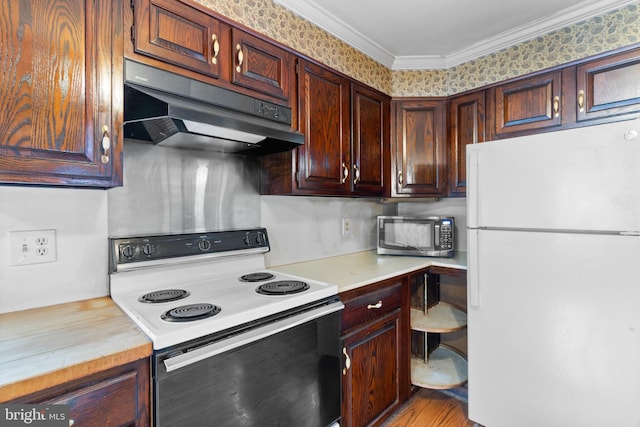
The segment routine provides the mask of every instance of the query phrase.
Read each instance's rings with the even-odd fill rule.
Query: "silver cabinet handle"
[[[353,165],[354,169],[354,175],[355,177],[353,183],[354,185],[357,184],[360,179],[360,172],[358,166],[355,164]]]
[[[381,308],[383,304],[381,299],[375,304],[371,304],[367,305],[367,309],[377,309]]]
[[[346,375],[347,371],[350,369],[351,363],[349,356],[348,356],[346,347],[343,347],[343,353],[345,357],[345,366],[343,369],[343,375]]]

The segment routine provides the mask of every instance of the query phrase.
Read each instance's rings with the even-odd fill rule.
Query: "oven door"
[[[196,343],[191,346],[160,351],[154,355],[154,418],[156,426],[328,426],[340,419],[341,394],[340,312],[344,306],[338,301],[250,329],[210,343]]]

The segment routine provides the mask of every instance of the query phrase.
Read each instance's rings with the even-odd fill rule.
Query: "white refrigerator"
[[[467,148],[468,326],[468,410],[470,420],[487,427],[613,427],[640,426],[640,135],[640,119],[478,144]]]

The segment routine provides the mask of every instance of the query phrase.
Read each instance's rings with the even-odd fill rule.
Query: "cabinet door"
[[[496,137],[507,137],[519,132],[543,129],[561,125],[562,121],[560,108],[561,104],[562,84],[561,71],[526,78],[495,87],[494,98],[493,130]]]
[[[270,43],[237,29],[232,28],[232,42],[234,58],[233,62],[232,83],[289,101],[290,95],[290,88],[294,79],[293,75],[294,71],[292,57],[290,53]]]
[[[582,121],[640,111],[640,48],[609,56],[577,66],[577,120]]]
[[[3,0],[0,4],[0,18],[2,25],[0,44],[3,59],[0,66],[0,182],[106,187],[122,184],[121,146],[123,69],[123,44],[122,2],[107,0],[71,0],[37,1]]]
[[[222,61],[228,61],[229,54],[228,46],[223,46],[222,41],[219,22],[211,16],[176,0],[134,0],[134,47],[136,52],[185,68],[213,77],[218,77]]]
[[[390,112],[390,103],[389,98],[357,84],[353,84],[351,93],[352,111],[352,131],[353,135],[352,142],[353,164],[351,164],[353,189],[358,195],[384,196],[386,187],[385,183],[390,172],[389,118]]]
[[[12,403],[63,404],[69,406],[69,425],[84,426],[130,426],[145,427],[150,425],[150,358],[146,358],[95,374],[14,400]]]
[[[449,196],[466,196],[466,145],[483,142],[485,137],[484,130],[485,91],[479,91],[450,99],[448,107],[448,137],[449,159],[448,165],[449,169]]]
[[[298,148],[299,160],[298,185],[300,189],[326,191],[326,194],[348,194],[350,190],[350,172],[351,168],[349,120],[349,88],[347,80],[327,69],[301,59],[299,70],[300,116],[300,127],[305,136],[305,144]]]
[[[397,195],[405,195],[436,196],[444,194],[446,177],[446,161],[444,109],[444,100],[403,100],[394,102],[395,118],[395,140],[391,151],[395,158],[395,184],[391,186]]]
[[[350,360],[350,368],[343,370],[343,413],[341,425],[348,427],[359,427],[378,424],[392,413],[400,401],[399,371],[401,358],[399,350],[400,336],[399,310],[393,314],[371,323],[343,340],[344,352]]]

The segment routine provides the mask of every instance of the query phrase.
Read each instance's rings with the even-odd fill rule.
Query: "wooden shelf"
[[[452,332],[466,328],[467,324],[467,318],[466,313],[454,305],[441,301],[436,305],[428,309],[426,314],[421,309],[411,308],[411,329],[425,332],[440,333]]]
[[[411,362],[411,380],[412,384],[423,388],[436,389],[449,389],[458,387],[467,382],[467,362],[465,357],[457,351],[445,345],[441,345],[429,355],[426,362],[420,358],[412,357]]]

